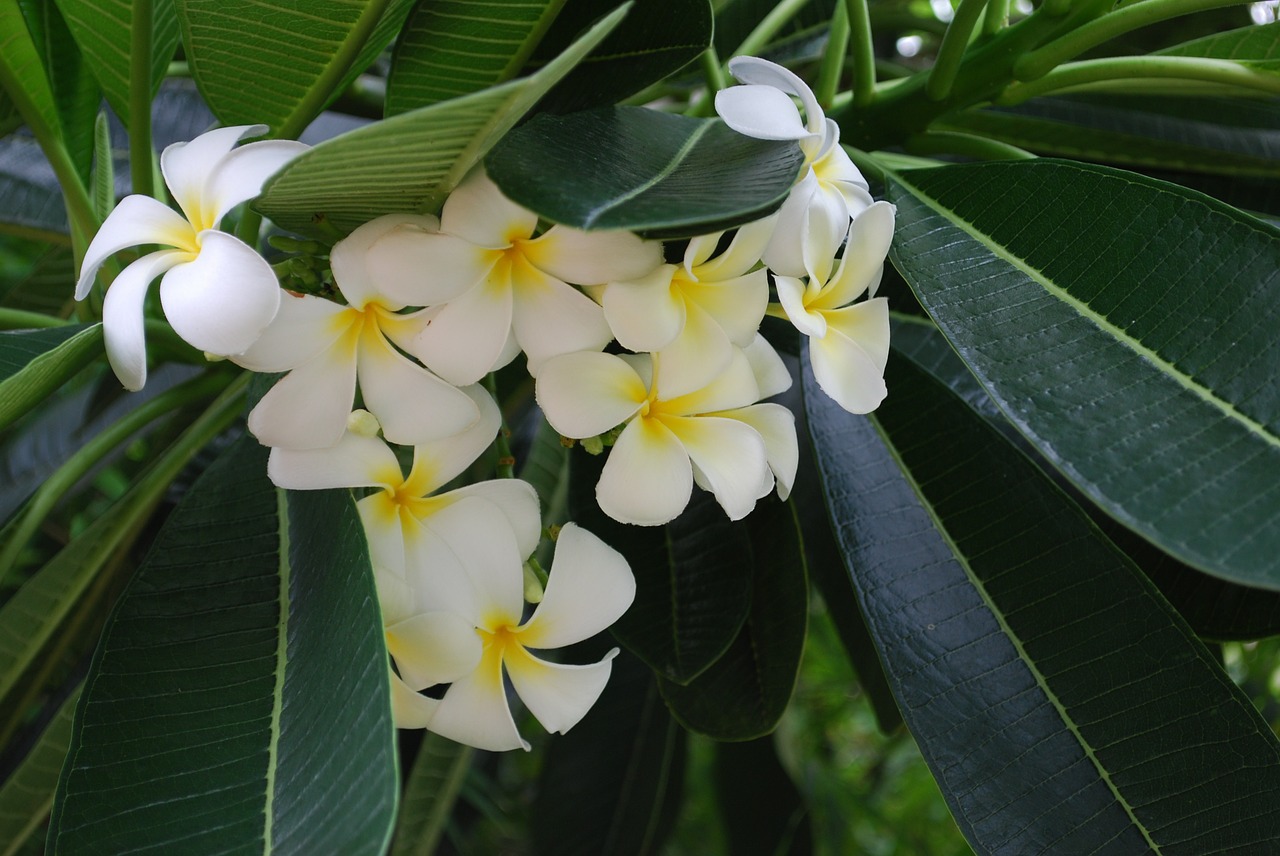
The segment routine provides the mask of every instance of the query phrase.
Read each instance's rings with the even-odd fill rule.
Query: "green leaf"
[[[1280,60],[1280,21],[1267,24],[1247,26],[1225,32],[1218,33],[1153,52],[1156,55],[1202,57],[1238,61],[1246,64]]]
[[[509,198],[547,219],[583,229],[626,229],[663,237],[702,235],[763,217],[780,206],[795,181],[804,157],[793,141],[762,141],[736,133],[718,120],[693,118],[639,107],[616,107],[562,116],[541,115],[509,134],[485,161],[490,176]]]
[[[0,197],[6,201],[0,209],[0,231],[51,243],[70,243],[68,222],[59,184],[38,144],[30,137],[20,132],[0,141]],[[71,283],[66,284],[68,295],[71,290]]]
[[[13,331],[0,333],[0,428],[6,427],[48,396],[102,352],[102,326],[98,324],[90,326],[65,326],[32,331]]]
[[[614,104],[670,76],[694,60],[710,45],[713,25],[711,5],[707,0],[632,0],[626,25],[616,30],[540,102],[538,110],[565,113]],[[535,55],[535,63],[549,60],[596,19],[612,3],[595,0],[569,0]]]
[[[659,853],[674,824],[682,799],[686,744],[686,733],[671,719],[658,694],[652,674],[638,661],[624,654],[614,659],[610,681],[591,712],[568,733],[551,740],[539,778],[531,818],[531,829],[536,853],[552,856],[624,856]]]
[[[1189,853],[1251,849],[1280,835],[1274,803],[1280,788],[1280,744],[1259,714],[1153,587],[1044,476],[954,394],[897,354],[891,354],[886,379],[892,393],[871,418],[848,415],[821,393],[808,370],[805,375],[806,410],[831,511],[845,558],[906,719],[962,830],[978,852],[1014,856],[1044,853]]]
[[[718,53],[724,60],[735,54],[739,45],[778,4],[776,0],[730,0],[719,5],[715,20],[715,46]],[[808,0],[778,33],[778,39],[784,39],[817,28],[825,28],[831,20],[837,0]]]
[[[169,517],[151,552],[113,610],[90,669],[50,826],[49,853],[116,853],[149,849],[157,851],[382,854],[395,810],[397,779],[384,638],[362,529],[349,491],[279,493],[265,477],[267,450],[245,437],[210,467]]]
[[[0,856],[11,856],[26,842],[45,819],[52,804],[60,770],[66,756],[71,737],[73,716],[80,691],[78,687],[58,710],[36,744],[0,789]]]
[[[659,678],[659,688],[677,720],[690,729],[719,740],[749,740],[771,732],[784,712],[794,687],[806,635],[808,600],[808,589],[801,545],[792,506],[771,496],[761,500],[753,514],[734,525],[748,532],[752,550],[751,564],[753,589],[750,614],[730,648],[715,663],[684,686]]]
[[[398,40],[387,82],[386,115],[390,116],[483,90],[514,77],[566,0],[483,0],[424,0],[416,5]]]
[[[94,144],[94,121],[99,109],[102,95],[57,5],[49,0],[35,0],[26,6],[28,26],[46,71],[59,115],[61,136],[81,181],[88,184]]]
[[[637,590],[633,604],[610,630],[620,643],[659,674],[676,683],[687,683],[706,670],[729,649],[747,618],[751,601],[751,549],[745,525],[731,523],[709,493],[697,489],[684,513],[663,527],[641,527],[621,524],[604,515],[595,500],[595,490],[603,465],[603,456],[591,456],[578,449],[570,456],[569,516],[625,555],[636,578]]]
[[[720,743],[715,746],[714,775],[716,802],[729,845],[729,856],[754,856],[758,854],[782,854],[800,856],[814,852],[809,808],[781,763],[772,736],[749,741]]]
[[[40,56],[17,0],[0,0],[0,89],[6,90],[27,123],[39,122],[60,139],[60,119],[51,85],[41,62]]]
[[[408,112],[324,142],[298,157],[268,182],[256,206],[280,227],[304,233],[317,233],[317,223],[324,221],[345,232],[385,213],[409,211],[437,213],[444,199],[478,161],[533,105],[559,79],[596,45],[621,19],[621,10],[601,21],[555,61],[532,76],[446,102]]]
[[[423,739],[406,784],[398,815],[391,856],[415,856],[433,853],[449,818],[458,794],[472,761],[474,750],[430,732],[423,732]]]
[[[1189,191],[1129,173],[1079,164],[1027,161],[905,172],[891,182],[891,197],[899,209],[893,258],[943,332],[1020,432],[1099,506],[1173,555],[1216,576],[1266,588],[1280,588],[1280,482],[1270,476],[1280,467],[1280,397],[1273,379],[1280,375],[1280,304],[1272,295],[1280,274],[1280,233],[1238,211]]]
[[[178,15],[191,72],[212,111],[224,125],[265,123],[270,126],[272,136],[295,138],[340,90],[340,86],[365,53],[366,46],[388,10],[393,8],[393,0],[373,0],[357,3],[340,0],[316,0],[301,8],[259,3],[254,0],[176,0]]]
[[[69,28],[112,109],[126,126],[130,126],[130,82],[134,0],[124,2],[103,0],[56,0]],[[151,17],[150,92],[154,96],[164,78],[177,46],[179,35],[177,15],[172,0],[150,0]]]

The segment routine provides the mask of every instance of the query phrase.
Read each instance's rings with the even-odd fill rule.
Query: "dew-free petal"
[[[556,542],[555,554],[543,598],[532,617],[518,632],[519,642],[528,647],[544,649],[560,648],[589,638],[609,627],[629,608],[635,597],[635,580],[624,557],[593,534],[569,522],[561,530]]]
[[[692,492],[693,476],[688,454],[674,434],[656,419],[638,418],[629,423],[619,436],[609,453],[596,489],[597,502],[606,514],[620,522],[638,525],[658,525],[674,519],[687,505]]]
[[[524,703],[543,727],[551,733],[565,733],[580,721],[595,703],[606,685],[611,672],[611,662],[619,649],[612,649],[599,663],[579,666],[551,663],[538,658],[517,646],[513,646],[508,652],[505,662],[514,688]]]

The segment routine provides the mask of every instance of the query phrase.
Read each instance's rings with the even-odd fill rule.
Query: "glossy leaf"
[[[49,852],[110,853],[179,847],[189,852],[226,852],[382,854],[389,837],[397,787],[385,646],[362,529],[349,491],[279,493],[265,476],[267,450],[246,437],[208,469],[167,521],[151,552],[116,605],[91,666],[51,822]]]
[[[1157,55],[1201,57],[1230,60],[1247,64],[1272,62],[1280,59],[1280,21],[1266,24],[1247,26],[1211,35],[1153,52]]]
[[[894,260],[943,332],[1011,420],[1045,456],[1107,512],[1184,561],[1219,577],[1280,589],[1280,572],[1273,560],[1280,547],[1280,482],[1269,476],[1280,468],[1280,397],[1273,379],[1280,374],[1280,303],[1273,298],[1280,275],[1280,232],[1217,202],[1171,185],[1100,167],[1040,161],[943,168],[899,174],[890,195],[899,208]]]
[[[256,205],[280,227],[306,233],[315,233],[322,220],[346,232],[382,214],[401,211],[437,212],[445,197],[497,141],[532,107],[536,100],[593,48],[622,18],[618,12],[597,24],[567,51],[535,75],[456,99],[405,113],[325,142],[300,156],[268,182]]]
[[[416,856],[433,853],[452,811],[460,788],[473,759],[474,750],[430,732],[423,732],[423,739],[406,783],[397,819],[391,856]]]
[[[80,691],[78,687],[58,710],[30,751],[0,788],[0,856],[12,856],[30,838],[45,819],[53,802],[54,792],[70,741],[73,715]]]
[[[576,448],[570,458],[569,517],[625,555],[638,584],[634,603],[610,631],[624,647],[669,681],[685,684],[698,676],[726,652],[746,621],[751,601],[751,549],[745,525],[731,523],[711,495],[696,488],[688,507],[678,518],[661,527],[638,527],[619,523],[605,516],[595,501],[595,488],[604,462]]]
[[[626,229],[658,236],[689,236],[723,229],[763,217],[780,206],[797,177],[803,156],[795,142],[758,140],[736,133],[718,120],[699,119],[642,108],[617,107],[562,116],[541,115],[508,135],[486,160],[489,175],[510,198],[547,219],[583,229]]]
[[[672,719],[659,697],[651,672],[635,658],[623,654],[615,659],[609,683],[588,716],[565,735],[555,737],[547,748],[530,820],[535,852],[549,856],[626,856],[661,853],[681,803],[685,761],[686,734]]]
[[[13,331],[0,333],[0,428],[6,427],[39,403],[102,352],[102,327],[98,324],[87,327],[71,325],[32,331]]]
[[[483,0],[426,0],[416,5],[398,39],[387,84],[386,115],[390,116],[476,92],[515,77],[566,0]]]
[[[53,2],[29,3],[24,10],[51,87],[59,118],[61,137],[80,180],[88,184],[94,142],[93,127],[102,97],[100,89],[57,4]]]
[[[749,517],[735,525],[747,529],[751,544],[752,598],[749,616],[730,648],[718,660],[684,687],[660,678],[659,688],[676,718],[689,729],[719,740],[749,740],[772,732],[787,705],[794,687],[807,628],[808,588],[797,523],[792,507],[771,496],[761,501]]]
[[[731,0],[720,5],[715,19],[715,46],[722,60],[734,55],[742,42],[777,5],[776,0]],[[782,39],[820,27],[825,28],[831,20],[837,0],[808,0],[779,32],[778,38]]]
[[[61,11],[71,32],[88,62],[88,68],[96,78],[110,106],[127,126],[130,122],[130,85],[134,2],[107,2],[103,0],[57,0],[57,6]],[[150,93],[154,96],[164,78],[177,46],[179,37],[178,22],[173,0],[151,0]]]
[[[710,45],[713,22],[711,4],[706,0],[631,0],[626,24],[615,31],[539,103],[539,110],[566,113],[614,104],[672,75],[697,58]],[[535,57],[535,62],[543,62],[552,57],[618,0],[567,0]]]
[[[731,856],[752,856],[763,853],[801,856],[815,852],[808,806],[780,761],[773,737],[764,737],[751,741],[718,743],[715,748],[714,775],[716,802],[728,842],[727,854]]]
[[[978,852],[1022,856],[1045,853],[1184,854],[1249,849],[1280,834],[1274,803],[1280,784],[1280,744],[1254,708],[1151,585],[1038,470],[957,397],[896,353],[886,373],[891,394],[871,418],[849,415],[828,400],[806,372],[806,406],[826,492],[847,564],[906,718],[962,830]]]
[[[17,0],[3,0],[0,4],[0,80],[4,81],[2,88],[16,87],[19,91],[9,93],[27,125],[38,120],[60,138],[60,118],[50,83],[41,62],[40,55],[35,45]]]

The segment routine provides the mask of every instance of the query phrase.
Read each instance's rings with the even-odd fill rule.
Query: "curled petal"
[[[390,673],[391,699],[393,719],[397,728],[406,729],[416,729],[425,728],[437,709],[440,701],[422,695],[409,688],[396,674]]]
[[[538,497],[532,485],[520,479],[496,479],[481,482],[459,488],[444,495],[458,498],[479,497],[499,508],[506,518],[515,537],[519,556],[525,558],[532,554],[537,547],[541,536],[541,520]]]
[[[707,385],[728,366],[736,350],[725,332],[710,315],[694,302],[687,305],[686,322],[681,332],[671,343],[656,354],[656,363],[659,367],[659,392],[664,399],[675,398],[695,391]]]
[[[494,440],[501,426],[501,415],[495,402],[486,390],[477,384],[459,389],[475,404],[479,416],[472,425],[453,435],[414,446],[413,466],[405,485],[406,494],[422,497],[439,488],[466,470]]]
[[[475,494],[438,508],[420,522],[424,528],[447,544],[461,564],[474,594],[474,609],[454,608],[457,612],[471,619],[476,626],[493,631],[504,625],[514,627],[519,624],[524,607],[522,558],[519,553],[514,533],[502,509]],[[419,577],[415,587],[438,571],[430,566],[418,569]]]
[[[757,334],[755,340],[743,350],[759,388],[760,399],[772,397],[790,388],[793,382],[791,374],[783,360],[764,337]]]
[[[356,380],[355,337],[345,336],[311,360],[299,366],[275,384],[248,415],[248,428],[263,445],[298,449],[326,448],[335,444],[344,433],[354,397]]]
[[[474,628],[479,622],[480,618],[475,589],[470,580],[458,549],[441,532],[406,513],[399,513],[398,517],[403,538],[405,577],[405,587],[410,596],[410,614],[430,610],[444,610],[461,616]],[[447,517],[442,517],[436,521],[446,531],[449,527]],[[461,542],[458,546],[464,554],[469,546]]]
[[[459,237],[443,234],[422,224],[403,223],[379,239],[366,259],[367,270],[383,293],[406,305],[431,306],[453,299],[485,278],[499,256],[494,250],[479,247]]]
[[[492,248],[507,248],[515,241],[528,239],[536,229],[538,216],[506,198],[480,168],[472,171],[446,199],[441,214],[441,231],[463,238],[478,246]]]
[[[601,293],[601,303],[607,323],[620,344],[633,351],[655,351],[671,343],[683,328],[685,320],[685,302],[672,286],[672,277],[677,269],[671,265],[661,265],[648,276],[634,280],[613,282],[605,286]]]
[[[472,625],[456,613],[438,610],[417,614],[386,626],[386,640],[388,649],[404,682],[412,689],[418,690],[464,677],[479,665],[483,651],[481,640]]]
[[[732,279],[743,275],[761,261],[764,250],[776,227],[776,217],[770,216],[739,227],[729,246],[720,255],[697,265],[697,278],[701,281],[719,281]],[[690,255],[686,252],[686,266]]]
[[[683,416],[733,409],[755,403],[761,396],[750,362],[741,349],[731,348],[729,361],[723,370],[707,385],[688,394],[670,398],[660,396],[663,402],[662,412]],[[661,390],[663,369],[660,364],[658,371],[659,390]]]
[[[213,228],[234,206],[258,196],[267,180],[287,164],[309,148],[305,144],[288,140],[267,140],[244,145],[226,154],[207,176],[204,183],[202,206],[209,220],[201,224],[206,228]]]
[[[775,284],[781,305],[791,323],[802,333],[808,336],[824,336],[826,331],[826,318],[821,312],[811,312],[804,302],[806,287],[798,278],[779,275],[775,277]]]
[[[417,600],[408,583],[409,575],[406,564],[406,547],[405,534],[399,506],[387,491],[380,491],[358,500],[357,506],[370,550],[371,561],[376,575],[384,575],[395,582],[395,591],[400,602],[394,614],[384,609],[384,621],[392,621],[417,611]],[[379,593],[381,598],[387,593],[379,576]],[[443,604],[436,603],[432,608],[445,608]]]
[[[569,522],[560,530],[548,583],[541,601],[532,617],[518,632],[518,640],[524,646],[540,649],[560,648],[589,638],[609,627],[628,609],[634,599],[636,584],[627,562],[623,556],[596,536]]]
[[[394,453],[383,440],[346,432],[333,448],[305,450],[273,448],[268,459],[268,476],[277,487],[298,490],[363,487],[381,487],[392,490],[402,481],[400,466]]]
[[[661,242],[647,241],[628,231],[603,231],[587,232],[563,226],[554,226],[538,238],[520,245],[525,258],[540,271],[565,282],[585,285],[634,280],[645,277],[663,262]]]
[[[311,295],[295,295],[285,292],[281,296],[280,305],[275,317],[262,334],[247,350],[232,356],[232,362],[256,372],[277,372],[290,370],[314,358],[322,351],[333,346],[338,337],[344,334],[358,318],[354,310],[328,300]]]
[[[144,305],[147,289],[155,278],[188,258],[186,253],[169,250],[152,253],[137,260],[125,268],[107,291],[103,305],[103,329],[105,350],[113,370],[124,387],[132,391],[140,390],[145,384],[147,373],[144,324]]]
[[[688,454],[674,434],[657,419],[637,418],[626,426],[610,451],[596,489],[597,502],[606,514],[620,522],[638,525],[659,525],[674,519],[687,506],[692,490],[693,476]]]
[[[849,215],[842,196],[836,191],[823,187],[811,170],[806,177],[793,188],[778,214],[777,225],[763,255],[764,262],[776,274],[797,277],[808,276],[816,282],[826,282],[833,265],[833,260],[846,234],[849,223]]]
[[[265,124],[220,127],[200,135],[188,142],[179,142],[167,146],[161,154],[160,163],[163,176],[172,196],[193,224],[199,224],[200,228],[211,228],[216,225],[216,218],[205,222],[204,215],[210,201],[205,198],[207,180],[211,171],[233,148],[238,141],[245,137],[262,135],[269,130]]]
[[[895,210],[891,204],[881,201],[873,204],[856,217],[850,228],[848,240],[840,266],[832,280],[810,304],[810,309],[823,310],[835,309],[850,303],[866,292],[873,293],[881,278],[884,261],[894,234]]]
[[[805,109],[808,130],[813,133],[820,133],[824,132],[825,117],[812,91],[802,79],[788,69],[770,61],[751,56],[738,56],[730,60],[728,67],[731,74],[742,83],[774,87],[799,98]]]
[[[678,439],[692,460],[699,484],[710,490],[731,520],[738,520],[750,513],[758,499],[768,493],[773,487],[773,479],[768,467],[764,440],[754,429],[744,422],[718,417],[702,416],[698,417],[663,417],[663,423]]]
[[[813,133],[802,120],[798,109],[785,93],[770,85],[741,85],[721,90],[715,94],[715,108],[717,113],[726,124],[736,132],[752,138],[766,140],[799,140],[811,137]]]
[[[600,697],[611,673],[611,661],[618,652],[617,648],[612,649],[599,663],[581,666],[550,663],[535,657],[518,646],[510,646],[505,661],[513,686],[523,702],[547,731],[553,733],[565,733],[580,721]]]
[[[551,358],[542,366],[535,388],[537,401],[551,426],[564,436],[581,439],[604,433],[629,419],[637,412],[648,396],[647,387],[635,369],[617,356],[596,352],[579,352]]]
[[[158,244],[182,249],[192,254],[198,251],[195,232],[189,223],[178,214],[153,198],[140,195],[131,195],[124,198],[106,218],[86,250],[74,297],[81,301],[90,291],[98,270],[108,257],[123,249],[141,244]]]
[[[201,251],[196,259],[173,269],[165,277],[159,291],[166,317],[179,336],[198,349],[220,355],[235,355],[247,350],[259,337],[273,319],[279,307],[281,291],[271,266],[249,246],[233,236],[217,231],[206,231],[200,234]]]
[[[406,349],[444,379],[456,385],[472,384],[499,365],[511,331],[513,299],[509,283],[496,281],[491,277],[433,312],[429,323]]]
[[[735,345],[743,348],[752,341],[758,331],[768,305],[768,282],[767,273],[763,268],[751,273],[717,281],[702,281],[687,284],[684,288],[685,295],[710,315]]]
[[[815,378],[825,393],[850,413],[866,413],[875,409],[887,394],[883,373],[887,358],[889,330],[887,304],[884,298],[876,298],[844,309],[828,312],[829,333],[823,338],[810,338],[810,356]]]
[[[358,366],[360,385],[366,406],[378,419],[388,440],[397,444],[413,445],[457,434],[476,422],[479,412],[475,402],[466,394],[396,352],[377,331],[366,329],[360,340]]]
[[[379,283],[370,271],[367,264],[375,244],[399,224],[406,223],[421,223],[434,229],[438,224],[437,218],[403,214],[389,214],[374,219],[363,224],[334,245],[330,254],[330,265],[336,286],[349,305],[362,310],[372,301],[394,311],[402,308],[405,303],[394,305],[392,300],[378,299],[384,296]]]
[[[535,377],[544,361],[553,356],[578,351],[599,351],[612,340],[613,336],[601,307],[584,294],[563,282],[543,273],[527,263],[513,264],[513,302],[512,329],[517,341],[527,356],[529,373]]]
[[[786,407],[776,404],[758,404],[722,413],[718,416],[739,420],[758,432],[764,441],[767,463],[776,481],[779,498],[785,500],[790,494],[798,467],[799,454],[794,415]]]
[[[470,674],[454,682],[441,700],[427,727],[433,732],[462,744],[491,751],[504,751],[518,748],[529,749],[530,745],[520,737],[507,703],[502,680],[502,647],[493,644],[485,653],[478,667]]]

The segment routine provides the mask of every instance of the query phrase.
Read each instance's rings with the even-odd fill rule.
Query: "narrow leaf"
[[[1247,26],[1207,36],[1153,52],[1157,55],[1201,57],[1230,60],[1247,63],[1280,60],[1280,21],[1266,24]]]
[[[70,244],[68,221],[58,181],[37,142],[26,133],[20,132],[0,140],[0,197],[6,201],[0,209],[0,231],[49,242]],[[69,296],[71,289],[69,282],[66,287]]]
[[[94,122],[103,96],[56,3],[45,1],[27,6],[28,21],[49,80],[58,113],[62,139],[82,183],[88,184],[94,144]]]
[[[534,75],[460,98],[415,110],[348,133],[316,146],[293,161],[269,182],[257,203],[261,211],[283,228],[313,234],[322,220],[346,232],[382,214],[401,211],[437,212],[447,195],[485,154],[512,127],[552,85],[573,67],[621,20],[623,9],[602,20],[553,62]]]
[[[828,400],[806,371],[806,407],[826,491],[845,559],[907,720],[966,838],[982,853],[1024,856],[1045,853],[1188,853],[1245,851],[1280,834],[1274,803],[1280,787],[1280,745],[1263,719],[1159,594],[1038,471],[956,396],[901,357],[891,354],[886,380],[893,392],[872,418],[849,415]]]
[[[0,332],[0,428],[6,427],[44,399],[102,352],[102,327],[98,324],[89,327],[65,326],[33,331]]]
[[[550,220],[584,229],[627,229],[664,237],[703,234],[761,218],[781,205],[797,176],[804,156],[795,142],[757,140],[737,133],[718,120],[699,119],[642,108],[616,107],[563,116],[541,115],[508,135],[486,160],[487,171],[508,197]]]
[[[1037,161],[951,167],[900,174],[890,185],[900,224],[893,257],[933,318],[1015,426],[1059,469],[1107,512],[1183,561],[1218,576],[1256,586],[1280,589],[1280,482],[1270,476],[1280,468],[1280,397],[1273,379],[1280,375],[1280,302],[1273,298],[1280,279],[1280,233],[1246,215],[1194,193],[1132,174],[1078,164]]]
[[[279,493],[265,477],[266,449],[244,438],[210,467],[168,519],[148,557],[116,605],[90,669],[50,826],[49,852],[118,853],[152,848],[156,851],[381,854],[387,842],[396,802],[396,775],[384,639],[362,531],[349,491]]]
[[[92,189],[92,196],[95,212],[99,218],[105,219],[115,204],[115,182],[113,152],[110,136],[109,123],[105,112],[100,112],[95,122],[94,137],[94,159]]]
[[[429,732],[423,732],[423,739],[406,784],[397,820],[391,856],[422,856],[433,853],[448,820],[473,757],[474,750]]]
[[[52,805],[59,774],[68,750],[72,729],[73,715],[80,692],[78,687],[58,710],[35,745],[0,789],[0,856],[12,856],[32,835],[47,816]]]
[[[29,124],[39,122],[55,135],[55,139],[60,138],[60,119],[50,82],[41,63],[40,57],[17,0],[0,0],[0,89],[5,89],[25,121]]]

